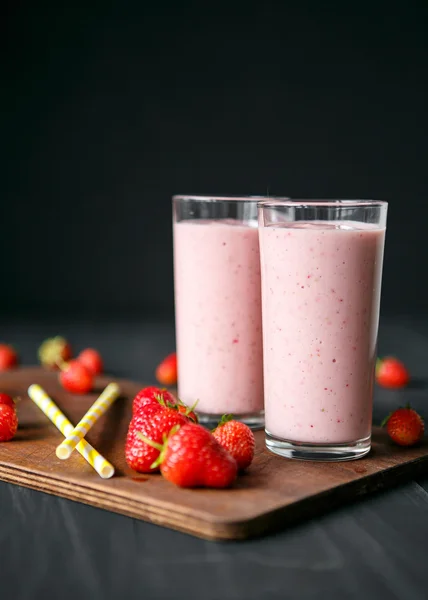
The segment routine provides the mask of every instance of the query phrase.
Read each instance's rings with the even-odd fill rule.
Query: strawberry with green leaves
[[[155,465],[160,465],[161,472],[164,478],[180,487],[191,488],[199,487],[224,488],[231,486],[236,478],[238,470],[236,461],[226,449],[222,447],[211,433],[199,424],[188,423],[170,430],[169,435],[164,441],[155,442],[150,436],[139,433],[136,435],[145,443],[158,451],[159,455]]]
[[[213,435],[217,440],[236,460],[239,470],[244,470],[250,465],[254,457],[255,443],[254,435],[250,428],[244,423],[234,420],[232,415],[224,415],[217,427],[213,430]]]
[[[174,427],[184,425],[189,422],[187,418],[173,409],[161,407],[152,412],[153,409],[143,410],[134,414],[129,425],[125,448],[125,456],[128,466],[132,469],[140,473],[151,473],[159,470],[159,466],[156,462],[160,453],[159,447],[163,444],[165,439]],[[145,441],[146,439],[150,440],[150,444]]]
[[[133,415],[139,412],[145,407],[149,406],[170,407],[175,406],[177,400],[173,394],[164,389],[154,386],[150,386],[142,389],[137,393],[133,400],[132,407]]]
[[[42,366],[52,369],[60,369],[59,364],[63,362],[71,359],[72,355],[71,347],[68,341],[62,336],[57,336],[55,337],[46,339],[41,345],[38,350],[38,356]]]

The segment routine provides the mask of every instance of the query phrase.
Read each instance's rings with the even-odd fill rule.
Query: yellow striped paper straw
[[[119,386],[115,383],[110,383],[104,390],[99,397],[90,408],[71,432],[66,435],[66,439],[56,448],[56,453],[57,457],[63,460],[68,459],[77,445],[85,436],[96,422],[107,410],[120,394]]]
[[[42,388],[38,384],[33,384],[28,389],[28,394],[31,399],[53,423],[61,432],[65,436],[69,435],[74,429],[72,424],[59,409]],[[103,479],[108,479],[114,475],[114,467],[85,440],[81,440],[76,447],[76,449],[96,471]]]

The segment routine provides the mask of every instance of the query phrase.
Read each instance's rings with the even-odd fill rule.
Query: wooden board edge
[[[359,497],[402,484],[411,478],[404,467],[413,464],[412,478],[428,473],[428,456],[421,456],[408,463],[401,464],[365,478],[365,486],[361,489],[361,480],[352,481],[333,489],[327,490],[316,495],[316,503],[313,496],[305,498],[288,505],[257,516],[250,520],[236,521],[218,521],[210,523],[200,518],[187,514],[174,514],[160,506],[124,498],[119,495],[93,490],[73,484],[68,484],[49,477],[33,477],[24,471],[0,466],[0,479],[4,481],[116,513],[166,527],[210,541],[238,541],[262,536],[298,524],[307,519],[328,513],[333,509],[352,503]]]
[[[96,508],[155,524],[204,539],[212,541],[231,540],[227,526],[223,528],[221,523],[211,523],[188,514],[182,515],[172,513],[168,510],[162,510],[149,503],[139,503],[128,500],[124,502],[118,501],[118,497],[114,496],[115,502],[110,502],[111,495],[95,493],[88,494],[87,488],[80,487],[83,493],[79,493],[79,486],[71,485],[54,485],[47,479],[29,477],[24,474],[19,474],[15,471],[6,471],[0,467],[0,480],[9,483],[77,502]]]

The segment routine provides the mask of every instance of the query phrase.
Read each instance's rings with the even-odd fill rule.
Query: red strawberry
[[[92,348],[87,348],[80,352],[76,359],[82,364],[95,376],[101,374],[103,371],[103,361],[101,356],[99,352]]]
[[[424,422],[420,415],[413,409],[409,406],[398,409],[391,413],[382,423],[382,427],[386,425],[388,434],[393,441],[399,445],[404,446],[413,446],[422,439],[424,432]]]
[[[390,357],[386,357],[384,360],[378,359],[376,365],[376,378],[379,385],[388,388],[398,388],[405,387],[409,382],[410,378],[409,373],[404,364],[396,358]]]
[[[156,401],[160,406],[169,407],[175,406],[177,402],[176,398],[168,391],[154,386],[142,388],[133,399],[133,413],[139,412],[144,406],[153,404]]]
[[[10,346],[6,344],[0,344],[0,371],[6,371],[11,369],[18,365],[18,357],[16,351]]]
[[[240,470],[246,469],[251,463],[254,457],[255,441],[254,434],[248,426],[241,422],[233,420],[232,415],[224,415],[217,428],[213,431],[213,435],[216,439],[235,459]]]
[[[10,406],[6,404],[0,404],[0,442],[10,441],[15,435],[17,430],[18,424],[18,420],[15,409]]]
[[[59,376],[59,379],[64,389],[73,393],[80,394],[85,394],[91,391],[93,386],[93,376],[88,369],[77,360],[73,360],[64,365]]]
[[[0,404],[8,405],[14,409],[15,409],[15,403],[12,397],[5,393],[0,393]]]
[[[144,412],[136,413],[133,417],[129,426],[125,449],[125,455],[128,466],[134,470],[141,473],[148,473],[155,472],[159,469],[158,465],[153,465],[159,456],[161,445],[166,437],[175,426],[180,426],[188,423],[188,420],[174,409],[164,408],[153,414]],[[154,445],[149,445],[139,437],[138,433],[140,433]]]
[[[234,458],[221,446],[210,432],[198,424],[188,423],[169,436],[163,446],[161,454],[158,459],[161,465],[161,473],[169,481],[181,487],[201,487],[222,488],[229,487],[237,477],[237,464]]]
[[[157,379],[162,385],[169,386],[177,384],[177,358],[176,353],[172,353],[165,358],[158,366],[155,373]]]
[[[60,364],[65,361],[68,361],[72,356],[71,346],[66,339],[60,336],[55,336],[57,337],[47,339],[42,343],[38,351],[38,356],[42,366],[54,369],[58,369]]]

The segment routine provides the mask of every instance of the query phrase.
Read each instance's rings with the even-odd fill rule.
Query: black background
[[[428,303],[426,256],[428,209],[427,5],[369,9],[358,3],[298,5],[284,2],[89,2],[84,9],[75,3],[46,4],[15,0],[2,22],[3,76],[1,139],[3,151],[0,197],[2,253],[0,261],[0,308],[8,314],[70,313],[87,317],[106,314],[173,317],[172,247],[170,198],[174,193],[280,195],[296,197],[373,198],[390,201],[382,313],[423,313]]]

